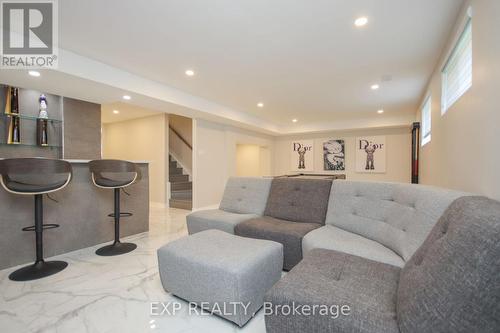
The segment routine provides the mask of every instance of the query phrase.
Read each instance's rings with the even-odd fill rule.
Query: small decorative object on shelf
[[[37,144],[40,146],[48,146],[48,136],[47,125],[48,121],[47,104],[46,96],[42,94],[39,99],[39,115],[37,121]]]

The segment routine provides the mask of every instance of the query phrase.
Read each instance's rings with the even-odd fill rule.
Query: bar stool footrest
[[[128,217],[133,216],[133,214],[128,212],[120,212],[119,216],[122,217]],[[106,216],[111,217],[113,217],[114,219],[115,215],[114,213],[111,213]]]
[[[43,230],[50,229],[58,228],[61,225],[55,224],[43,224],[42,227]],[[23,228],[22,227],[22,231],[35,231],[35,225]]]

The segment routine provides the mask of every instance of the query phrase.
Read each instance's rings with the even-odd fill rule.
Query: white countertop
[[[90,162],[92,160],[80,159],[62,159],[65,161],[72,163],[78,164],[82,164]],[[146,160],[131,160],[129,161],[135,163],[140,164],[149,164],[150,162]]]
[[[92,160],[84,159],[62,159],[65,161],[70,162],[68,163],[82,164],[90,162]],[[138,164],[149,164],[150,162],[151,161],[143,160],[131,160],[129,161]],[[0,158],[0,160],[3,160],[5,158]],[[40,158],[38,157],[33,157],[36,158]]]

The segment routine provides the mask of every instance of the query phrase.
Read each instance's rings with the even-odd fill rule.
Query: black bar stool
[[[134,163],[120,160],[101,159],[103,160],[94,160],[89,162],[89,167],[94,185],[101,188],[110,189],[114,189],[114,213],[107,215],[114,218],[114,243],[100,248],[96,252],[97,255],[106,256],[111,256],[124,254],[133,251],[138,245],[131,243],[124,243],[120,242],[120,217],[127,217],[132,216],[132,213],[120,212],[120,190],[131,185],[139,180],[141,176],[139,168]]]
[[[27,281],[41,278],[52,275],[66,268],[68,264],[63,261],[44,261],[43,254],[43,230],[60,227],[56,224],[43,224],[43,195],[60,190],[67,186],[71,180],[72,176],[72,168],[70,163],[60,160],[35,158],[0,159],[0,182],[4,189],[12,194],[23,195],[34,195],[35,225],[21,229],[24,231],[35,231],[36,241],[36,260],[34,264],[17,270],[10,274],[9,278],[14,281]]]

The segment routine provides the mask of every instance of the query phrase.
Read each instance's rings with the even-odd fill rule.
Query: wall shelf
[[[4,142],[0,142],[0,146],[4,147],[14,147],[12,148],[19,147],[25,147],[25,148],[29,147],[33,148],[34,147],[43,149],[47,148],[48,149],[59,149],[63,147],[59,145],[40,146],[36,144],[23,143],[13,144],[9,144]]]
[[[17,117],[21,119],[22,120],[31,120],[35,121],[40,118],[38,118],[38,117],[20,114],[8,114],[4,113],[0,115],[5,118],[10,117]],[[48,118],[44,120],[47,120],[48,122],[55,123],[62,123],[63,121],[59,119]]]
[[[5,113],[4,107],[6,103],[7,89],[6,85],[0,85],[0,157],[8,158],[15,157],[23,157],[36,156],[52,158],[61,158],[63,155],[63,137],[64,127],[62,107],[62,97],[49,94],[45,94],[49,108],[48,111],[49,118],[45,119],[47,124],[48,140],[48,146],[42,146],[38,145],[37,133],[39,110],[39,97],[43,92],[29,89],[19,88],[18,94],[19,102],[19,114],[11,113]],[[9,144],[8,139],[9,127],[12,120],[17,118],[19,121],[21,142],[17,144]]]

